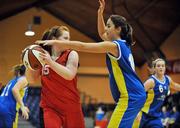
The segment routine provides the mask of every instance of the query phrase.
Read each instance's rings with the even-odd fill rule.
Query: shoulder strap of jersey
[[[168,83],[169,86],[170,83],[170,77],[167,75],[165,75],[165,78]]]
[[[150,75],[152,76],[148,77],[154,80],[154,84],[156,85],[157,81],[154,75]]]
[[[67,63],[68,57],[70,53],[72,50],[65,50],[67,51],[62,51],[64,52],[60,55],[60,59],[61,57],[65,58],[66,62],[65,60],[66,63],[65,64]]]

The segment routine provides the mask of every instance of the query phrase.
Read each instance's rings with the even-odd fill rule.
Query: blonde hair
[[[165,61],[165,60],[161,58],[158,58],[152,62],[152,65],[154,69],[155,67],[157,63],[157,62],[162,61],[166,62]]]

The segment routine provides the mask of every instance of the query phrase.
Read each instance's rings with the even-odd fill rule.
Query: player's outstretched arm
[[[46,40],[44,41],[36,41],[37,44],[51,45],[55,45],[57,47],[62,50],[72,49],[76,51],[86,52],[93,53],[110,53],[115,56],[118,56],[118,49],[116,44],[111,42],[112,41],[107,41],[95,43],[96,42],[89,43],[78,41],[68,41],[52,40]]]
[[[168,77],[170,81],[170,88],[177,90],[175,91],[180,91],[180,84],[179,84],[175,82],[169,77]]]
[[[103,0],[99,0],[100,6],[99,4],[98,14],[97,23],[98,33],[102,40],[107,40],[107,37],[105,31],[105,24],[103,14],[105,7],[105,1]]]
[[[21,95],[20,97],[20,90],[26,87],[28,83],[26,77],[23,77],[19,79],[15,85],[12,90],[13,95],[17,102],[20,106],[22,111],[22,114],[25,119],[28,119],[29,117],[29,113],[28,115],[29,110],[26,106],[25,108]]]

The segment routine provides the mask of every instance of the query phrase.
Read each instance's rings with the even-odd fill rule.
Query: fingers
[[[42,49],[43,53],[47,53],[46,54],[48,53],[46,50]]]
[[[105,1],[103,0],[99,0],[100,5],[104,6],[105,5]]]
[[[99,5],[100,3],[98,11],[99,13],[103,13],[103,12],[105,8],[105,1],[103,0],[99,0]]]
[[[34,43],[37,44],[42,44],[46,43],[46,41],[38,40]]]
[[[54,42],[50,40],[38,40],[34,43],[39,45],[42,44],[45,46],[46,45],[53,45]]]
[[[23,116],[24,119],[28,120],[29,118],[28,112],[27,114],[26,112]]]
[[[30,112],[28,108],[26,106],[26,111],[29,113]]]
[[[39,55],[40,57],[45,58],[47,57],[48,52],[46,51],[44,51],[45,53],[40,52]]]
[[[23,118],[27,120],[29,119],[29,115],[26,113],[27,114],[23,114]]]
[[[22,115],[24,119],[28,120],[29,119],[29,115],[28,112],[29,114],[29,109],[26,107],[25,106],[23,110],[22,108]]]
[[[48,64],[51,60],[51,58],[48,52],[44,53],[39,53],[39,56],[42,61],[42,63],[44,63]]]
[[[47,58],[46,53],[39,53],[39,56],[43,61]]]

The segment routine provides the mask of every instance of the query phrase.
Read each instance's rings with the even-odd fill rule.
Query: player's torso
[[[7,84],[3,90],[3,92],[1,94],[0,98],[0,102],[4,102],[4,105],[5,103],[8,107],[13,106],[15,107],[15,100],[12,93],[12,89],[16,83],[18,79],[19,78],[15,78],[13,79]]]
[[[145,93],[143,85],[135,72],[134,60],[129,46],[125,42],[121,40],[116,40],[118,41],[115,41],[118,46],[119,44],[120,50],[118,51],[122,51],[119,53],[120,55],[119,59],[112,56],[109,54],[106,55],[106,61],[109,72],[110,78],[110,84],[112,93],[115,100],[116,102],[119,98],[121,94],[121,96],[126,98],[128,92],[128,97],[131,98],[140,96],[145,95]],[[125,94],[126,96],[124,96]],[[123,85],[125,86],[122,86]]]
[[[6,85],[6,86],[1,94],[0,98],[0,102],[4,102],[2,103],[8,108],[9,112],[10,113],[15,116],[17,108],[18,110],[19,108],[19,104],[17,107],[16,101],[13,95],[12,90],[12,89],[15,85],[20,78],[21,80],[21,77],[17,77],[13,79]],[[25,90],[26,88],[25,89],[21,89],[20,92],[20,96],[23,97],[24,95]]]
[[[41,80],[42,86],[41,99],[41,105],[42,107],[45,103],[47,106],[47,104],[55,106],[64,107],[61,103],[69,104],[78,103],[79,105],[80,99],[79,94],[77,88],[77,76],[75,76],[75,78],[71,80],[67,80],[63,78],[63,77],[59,75],[48,66],[50,65],[45,65],[42,70],[42,75]],[[70,51],[66,51],[58,58],[57,58],[56,62],[64,66],[66,65],[69,53],[70,53]]]
[[[144,111],[150,115],[157,117],[159,117],[161,114],[161,108],[165,99],[166,95],[167,96],[169,89],[169,80],[167,76],[164,77],[164,81],[161,81],[157,79],[153,74],[152,76],[150,77],[154,80],[155,84],[154,88],[149,91],[148,90],[148,94],[147,101],[145,101],[150,103],[146,105],[149,106],[149,110]]]

